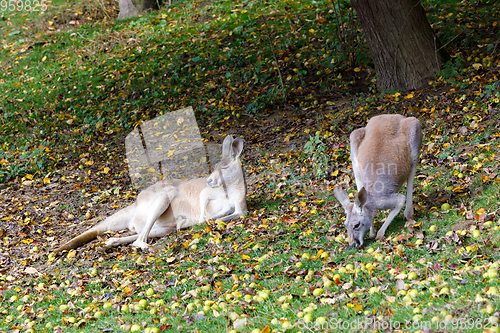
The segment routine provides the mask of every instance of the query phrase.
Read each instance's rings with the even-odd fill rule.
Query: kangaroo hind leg
[[[359,147],[364,138],[365,134],[365,128],[361,128],[353,131],[350,136],[350,156],[352,164],[353,171],[355,176],[355,180],[358,192],[363,186],[362,178],[361,173],[359,168],[358,157],[358,153]]]
[[[407,182],[406,205],[405,209],[404,214],[407,220],[412,220],[413,212],[413,204],[412,200],[413,192],[413,183],[416,170],[416,166],[419,158],[422,139],[422,133],[421,124],[419,120],[413,117],[404,120],[406,129],[406,133],[407,139],[411,154],[411,169],[408,176]]]
[[[139,234],[138,238],[134,241],[132,245],[144,249],[148,248],[147,240],[149,237],[154,225],[157,220],[168,208],[171,202],[175,197],[177,193],[177,189],[173,186],[169,186],[157,192],[152,196],[147,197],[148,200],[141,202],[141,208],[136,211],[136,215],[134,218],[144,219],[145,224],[141,229],[140,226],[136,225],[137,230]]]

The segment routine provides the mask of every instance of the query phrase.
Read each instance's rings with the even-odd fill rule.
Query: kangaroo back
[[[405,125],[405,118],[400,115],[392,115],[382,115],[374,117],[369,121],[364,131],[365,135],[359,146],[357,156],[359,167],[359,171],[363,185],[369,193],[378,193],[381,195],[387,195],[398,191],[407,179],[411,168],[411,153],[407,136],[407,129]]]

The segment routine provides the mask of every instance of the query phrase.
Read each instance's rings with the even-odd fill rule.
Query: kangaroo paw
[[[147,243],[140,240],[137,240],[132,243],[132,246],[142,248],[140,249],[146,250],[150,247],[149,246]]]
[[[413,212],[413,207],[407,207],[404,212],[404,216],[405,216],[407,220],[412,220]]]
[[[417,222],[411,218],[409,218],[405,224],[406,229],[407,228],[409,228],[413,229],[413,227]]]
[[[381,241],[385,239],[385,232],[383,233],[378,232],[376,236],[376,240],[379,241]]]
[[[114,247],[120,244],[120,243],[118,238],[109,238],[109,239],[105,241],[105,245],[104,248],[109,248]]]

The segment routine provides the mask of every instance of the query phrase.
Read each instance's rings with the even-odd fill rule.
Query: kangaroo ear
[[[232,158],[235,159],[239,157],[243,149],[243,140],[241,137],[237,137],[232,143]]]
[[[347,209],[347,207],[350,203],[350,201],[346,191],[339,185],[334,188],[334,194],[337,199],[341,204],[344,208],[346,211]]]
[[[222,158],[230,156],[230,155],[232,151],[232,147],[233,139],[232,135],[227,135],[223,142],[222,153]]]
[[[366,203],[367,199],[367,193],[364,187],[362,187],[360,191],[357,194],[355,198],[355,205],[360,208],[360,211],[363,208]]]

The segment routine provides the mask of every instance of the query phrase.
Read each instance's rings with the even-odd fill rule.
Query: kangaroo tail
[[[95,239],[96,239],[99,234],[102,234],[98,228],[91,228],[91,229],[72,239],[66,243],[57,248],[52,252],[57,253],[58,253],[65,250],[68,250],[77,248]]]
[[[98,224],[76,237],[67,242],[54,250],[53,253],[58,253],[65,250],[75,249],[97,238],[97,236],[102,234],[108,231],[116,231],[126,229],[128,228],[129,222],[133,215],[133,212],[135,208],[135,204],[131,205],[117,212]]]

